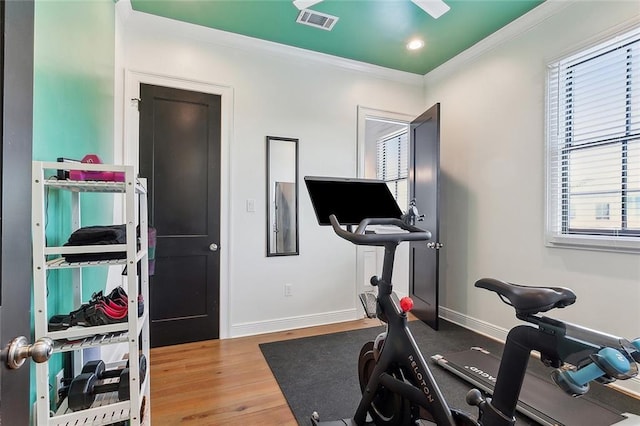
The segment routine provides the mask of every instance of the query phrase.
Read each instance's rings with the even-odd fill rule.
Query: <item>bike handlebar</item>
[[[431,233],[422,229],[406,223],[400,219],[394,218],[367,218],[361,221],[354,232],[344,230],[334,214],[328,216],[335,233],[342,238],[351,242],[357,245],[384,245],[388,243],[393,243],[397,244],[403,241],[425,241],[431,239]],[[366,233],[366,228],[371,225],[388,225],[395,226],[407,232],[397,233]]]

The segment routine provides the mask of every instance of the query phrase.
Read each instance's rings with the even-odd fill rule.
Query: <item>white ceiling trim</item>
[[[423,75],[406,72],[321,53],[237,34],[188,23],[178,21],[133,10],[131,6],[130,0],[119,0],[115,7],[125,9],[117,15],[123,18],[123,25],[126,29],[129,25],[149,27],[159,29],[164,33],[180,38],[186,38],[202,42],[249,51],[257,51],[297,58],[353,71],[365,73],[383,79],[420,86],[423,84]]]
[[[452,71],[488,51],[511,39],[512,39],[525,32],[572,4],[583,0],[548,0],[495,32],[436,68],[425,75],[435,79],[447,75]]]

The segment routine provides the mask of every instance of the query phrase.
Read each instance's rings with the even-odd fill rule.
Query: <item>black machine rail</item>
[[[517,407],[517,411],[545,426],[568,425],[566,426],[581,425],[598,426],[611,425],[624,421],[627,417],[618,411],[586,398],[574,398],[564,393],[551,382],[528,371],[524,380]],[[475,347],[464,351],[441,355],[435,355],[430,358],[441,367],[489,394],[493,394],[494,387],[500,363],[500,358],[480,348]]]

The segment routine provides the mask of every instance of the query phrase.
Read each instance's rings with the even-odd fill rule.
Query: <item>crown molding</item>
[[[240,49],[250,53],[257,52],[302,60],[366,74],[378,78],[419,86],[423,85],[423,75],[406,72],[330,55],[237,34],[157,16],[133,10],[129,0],[119,0],[115,7],[123,10],[118,13],[124,28],[147,28],[177,37],[229,48]]]
[[[116,18],[121,22],[126,22],[130,18],[133,13],[132,4],[131,6],[130,0],[114,0],[115,2]]]
[[[545,2],[488,36],[425,75],[425,78],[437,78],[450,74],[453,70],[491,50],[505,42],[514,38],[528,31],[562,10],[582,0],[546,0]]]

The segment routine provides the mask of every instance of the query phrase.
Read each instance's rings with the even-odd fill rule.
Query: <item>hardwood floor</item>
[[[279,387],[259,349],[258,344],[343,331],[381,325],[377,319],[363,319],[348,322],[241,338],[200,342],[152,349],[150,354],[151,390],[151,417],[153,426],[161,425],[297,425],[295,420]],[[409,320],[416,320],[411,314]]]
[[[151,416],[153,425],[296,425],[294,418],[279,387],[259,349],[259,344],[269,342],[337,332],[379,325],[379,320],[363,319],[343,323],[240,338],[193,343],[152,349],[150,357],[151,387]]]

